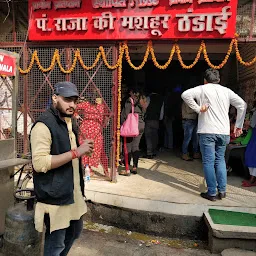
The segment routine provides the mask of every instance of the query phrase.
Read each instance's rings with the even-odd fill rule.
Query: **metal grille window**
[[[12,124],[11,120],[12,102],[11,97],[12,99],[12,91],[14,82],[13,78],[0,78],[0,139],[6,139],[10,138],[11,134]],[[24,124],[25,126],[24,120],[26,119],[23,113],[23,85],[24,77],[20,76],[19,78],[18,99],[17,127],[17,153],[24,153],[24,140],[27,140],[26,134],[24,137]],[[21,55],[20,61],[22,64],[23,60],[22,49],[19,47],[1,47],[5,50],[13,52],[20,53]]]
[[[95,160],[88,158],[83,159],[83,164],[96,165],[100,164],[106,172],[110,165],[111,155],[111,149],[113,133],[112,121],[113,113],[112,87],[113,85],[113,72],[107,69],[107,68],[101,59],[99,63],[93,70],[87,71],[80,66],[78,66],[70,76],[70,81],[77,85],[81,98],[81,102],[78,107],[78,114],[84,119],[80,123],[80,141],[86,138],[95,140]],[[98,48],[80,48],[81,55],[87,66],[92,66],[98,52]],[[111,65],[113,57],[113,49],[110,47],[105,47],[108,61]]]
[[[42,73],[35,64],[28,75],[20,75],[18,105],[18,126],[18,153],[27,153],[29,150],[28,136],[32,125],[51,103],[51,98],[53,91],[54,84],[58,82],[68,80],[77,85],[82,100],[92,103],[90,110],[85,109],[84,113],[77,112],[83,117],[96,120],[85,120],[86,129],[92,128],[91,126],[96,125],[98,121],[98,127],[94,127],[98,132],[93,136],[87,132],[84,133],[85,137],[97,140],[97,143],[102,143],[101,153],[99,154],[100,158],[100,164],[106,169],[110,167],[110,163],[114,156],[112,153],[113,128],[114,106],[112,96],[114,82],[113,79],[113,71],[108,70],[101,58],[97,66],[92,70],[86,71],[78,64],[73,72],[67,75],[61,72],[57,64],[49,73]],[[22,68],[26,68],[29,63],[33,52],[37,50],[42,67],[49,67],[52,58],[56,47],[37,47],[23,48],[9,48],[4,48],[11,51],[20,52],[21,56],[20,64]],[[86,65],[91,66],[95,59],[98,52],[98,47],[81,47],[80,50],[81,55]],[[75,48],[58,48],[61,59],[62,66],[66,69],[70,66],[74,56]],[[105,47],[108,62],[112,65],[113,59],[113,47]],[[94,113],[89,112],[97,107],[97,102],[102,104],[99,111]],[[0,88],[8,82],[4,80],[0,80]],[[1,138],[6,138],[7,135],[1,130],[2,135]],[[7,112],[8,106],[3,106]],[[0,126],[4,124],[0,119]]]
[[[256,38],[256,26],[255,7],[255,0],[240,0],[238,5],[237,14],[237,23],[236,28],[237,26],[237,32],[240,36],[242,38]]]

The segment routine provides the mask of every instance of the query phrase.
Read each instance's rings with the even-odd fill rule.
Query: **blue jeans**
[[[46,214],[45,217],[46,232],[45,235],[44,256],[66,256],[71,248],[74,242],[80,235],[83,229],[83,222],[82,218],[79,220],[72,220],[69,227],[64,229],[57,230],[50,233],[50,219],[48,214]]]
[[[226,147],[230,140],[230,136],[226,135],[210,134],[199,134],[200,147],[202,155],[203,167],[204,172],[208,189],[208,193],[211,197],[216,195],[216,187],[220,193],[226,192],[227,176],[226,166],[225,159],[225,155]]]
[[[188,152],[188,147],[191,140],[192,138],[193,147],[193,151],[194,153],[198,153],[198,146],[199,142],[197,132],[197,125],[198,121],[196,120],[188,119],[182,121],[184,132],[184,136],[182,148],[182,152],[183,154],[187,154]]]

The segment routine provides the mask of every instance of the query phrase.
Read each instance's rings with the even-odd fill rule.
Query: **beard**
[[[67,110],[70,110],[68,109],[65,110],[61,105],[59,102],[57,102],[56,107],[57,111],[58,110],[61,117],[67,117],[71,118],[74,114],[74,111],[75,111],[72,107],[73,113],[73,114],[69,114],[68,115]]]

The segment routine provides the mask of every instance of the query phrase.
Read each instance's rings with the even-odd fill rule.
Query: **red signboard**
[[[8,55],[0,51],[0,75],[13,76],[15,76],[16,68],[16,60],[15,58]]]
[[[237,0],[74,0],[70,1],[66,0],[29,0],[30,19],[29,34],[29,40],[42,40],[46,41],[51,40],[139,40],[180,39],[184,38],[189,39],[233,38],[236,24]]]

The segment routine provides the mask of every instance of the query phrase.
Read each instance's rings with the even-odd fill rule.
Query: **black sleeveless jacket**
[[[36,196],[38,202],[54,205],[68,205],[74,203],[74,193],[73,195],[74,186],[73,171],[72,160],[64,165],[58,168],[49,170],[45,173],[39,172],[34,171],[34,188]],[[58,155],[66,152],[71,149],[67,125],[65,121],[61,119],[57,110],[51,105],[50,109],[46,110],[39,118],[32,128],[32,130],[37,122],[41,122],[45,124],[49,129],[51,134],[52,141],[50,155]],[[81,159],[79,161],[80,184],[82,193],[84,196],[84,189],[83,172],[81,163]],[[72,120],[73,131],[76,137],[77,146],[78,144],[78,136],[77,127],[74,121]]]

